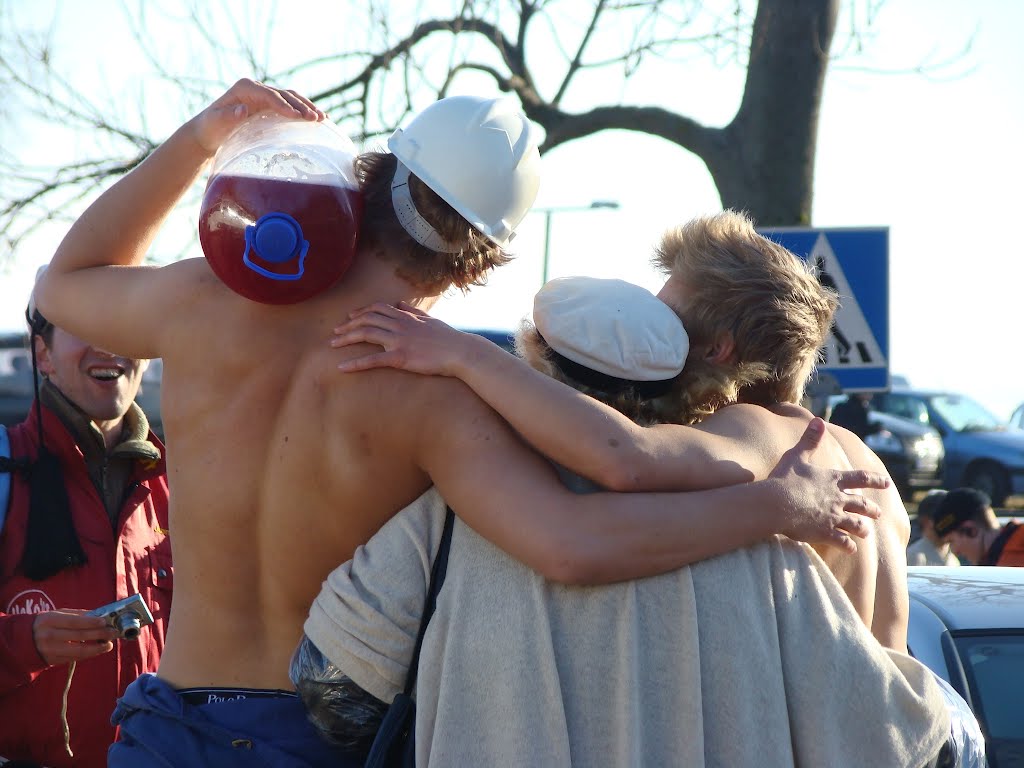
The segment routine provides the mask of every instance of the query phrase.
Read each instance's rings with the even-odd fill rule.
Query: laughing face
[[[40,338],[36,338],[38,362],[41,373],[69,399],[93,419],[101,429],[107,423],[119,421],[124,415],[138,392],[143,372],[148,365],[148,361],[115,356],[90,345],[60,328],[54,328],[51,344],[46,346]]]

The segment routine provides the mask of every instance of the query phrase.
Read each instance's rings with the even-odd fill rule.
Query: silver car
[[[1024,767],[1024,568],[980,566],[948,567],[909,567],[910,613],[908,643],[911,654],[952,685],[971,706],[985,734],[989,764],[993,768]]]

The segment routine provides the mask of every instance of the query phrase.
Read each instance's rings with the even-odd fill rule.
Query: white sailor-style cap
[[[551,350],[569,362],[624,384],[651,382],[670,382],[682,371],[689,348],[689,340],[681,320],[669,307],[645,288],[620,280],[580,276],[554,279],[545,284],[534,299],[533,323]],[[578,372],[562,369],[565,374],[579,380]]]

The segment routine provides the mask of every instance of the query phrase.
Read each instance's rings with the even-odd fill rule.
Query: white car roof
[[[908,568],[908,587],[912,600],[927,606],[951,630],[976,629],[1024,628],[1024,568],[1000,566],[968,566],[956,567],[914,566]]]

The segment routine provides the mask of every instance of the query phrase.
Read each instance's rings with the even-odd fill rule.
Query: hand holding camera
[[[153,623],[153,618],[143,598],[138,593],[88,612],[88,615],[105,618],[109,626],[115,630],[120,639],[137,640],[142,627]]]

